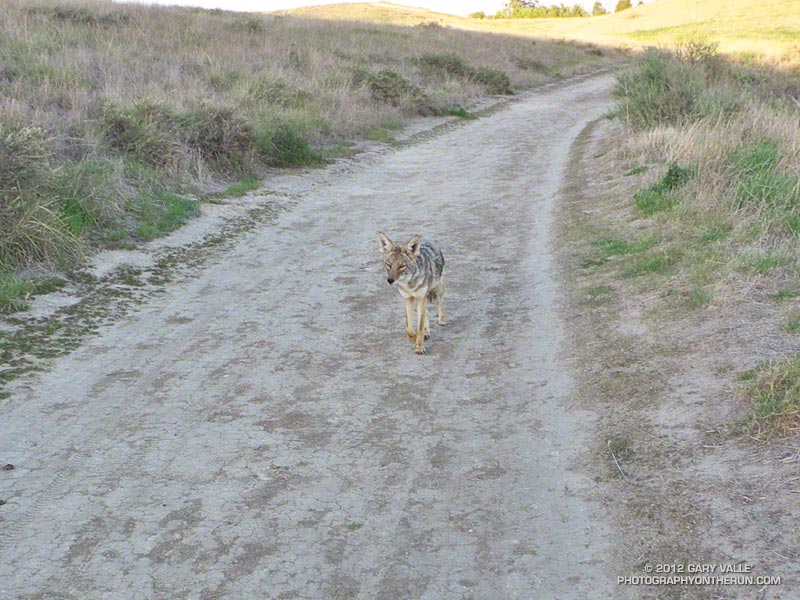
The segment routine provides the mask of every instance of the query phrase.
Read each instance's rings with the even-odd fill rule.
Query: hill
[[[283,14],[334,20],[351,20],[400,25],[412,25],[434,23],[451,26],[463,25],[468,19],[448,14],[435,12],[423,8],[408,6],[387,2],[377,2],[373,3],[347,3],[300,7],[278,12]]]
[[[435,23],[455,28],[570,40],[636,48],[674,43],[691,37],[720,42],[720,51],[746,59],[764,57],[772,62],[800,64],[800,11],[795,0],[708,0],[658,0],[628,10],[600,17],[559,19],[470,19],[387,3],[367,3],[328,5],[292,10],[292,14],[328,19],[357,20],[402,24]]]
[[[555,42],[531,44],[526,38],[438,26],[415,27],[314,18],[116,3],[105,0],[11,0],[0,3],[0,177],[0,312],[25,306],[26,288],[9,274],[34,263],[72,263],[94,247],[126,247],[160,236],[200,210],[196,199],[234,184],[230,194],[257,186],[267,167],[317,164],[353,151],[353,145],[365,140],[393,143],[393,133],[411,117],[466,115],[471,102],[488,95],[505,94],[593,68],[613,57],[579,45]],[[422,11],[379,4],[388,21],[412,23]],[[14,288],[12,299],[2,290]]]

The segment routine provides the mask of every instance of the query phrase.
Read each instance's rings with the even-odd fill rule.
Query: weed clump
[[[318,164],[323,161],[322,155],[313,149],[307,139],[298,131],[290,125],[282,124],[273,130],[264,127],[257,142],[259,152],[264,159],[274,166],[288,167],[293,166],[308,166]]]
[[[691,172],[687,169],[671,162],[666,173],[662,179],[647,188],[641,190],[634,195],[634,201],[636,209],[641,215],[646,217],[671,208],[676,204],[678,199],[671,193],[686,184],[691,176]]]
[[[61,254],[71,255],[78,251],[77,241],[61,221],[58,198],[49,192],[55,179],[53,142],[42,128],[23,126],[10,129],[0,128],[0,268],[6,268],[37,260],[49,260]]]
[[[782,207],[794,209],[800,201],[800,177],[780,170],[779,165],[780,157],[779,144],[775,139],[763,138],[754,142],[744,143],[734,151],[731,162],[737,176],[736,191],[735,195],[737,208],[743,208],[749,205]]]
[[[149,192],[141,194],[133,211],[138,218],[138,224],[135,230],[136,236],[143,240],[149,240],[163,235],[185,223],[187,219],[193,216],[199,212],[199,207],[197,201],[166,192]]]
[[[254,132],[252,127],[228,108],[211,106],[200,106],[182,115],[180,121],[184,132],[186,145],[191,151],[195,151],[201,159],[210,164],[214,169],[224,173],[239,173],[252,171],[254,149]]]
[[[685,45],[676,51],[652,49],[647,50],[636,68],[618,75],[614,94],[621,100],[617,114],[635,129],[646,129],[661,125],[678,126],[704,119],[715,119],[738,110],[740,106],[739,99],[727,93],[716,91],[710,83],[717,75],[715,45],[698,43],[697,45]]]
[[[160,166],[176,163],[184,153],[178,134],[180,126],[178,117],[170,107],[164,104],[147,101],[141,101],[129,107],[122,108],[109,103],[104,108],[100,123],[106,143],[117,152],[131,156],[141,163],[152,166]]]
[[[354,79],[356,85],[363,84],[367,86],[373,99],[379,102],[403,108],[414,114],[424,115],[431,114],[432,109],[430,101],[423,89],[398,73],[390,69],[383,69],[374,74],[362,71],[356,71]]]
[[[64,5],[59,5],[55,6],[37,6],[25,8],[29,15],[39,15],[78,25],[94,26],[99,25],[105,26],[112,25],[128,25],[132,20],[130,15],[122,12],[109,12],[100,14],[82,6]]]
[[[508,75],[501,70],[487,67],[474,67],[466,60],[454,53],[426,53],[419,57],[412,59],[413,63],[418,65],[429,74],[451,76],[483,85],[488,93],[502,95],[513,95],[513,90]]]
[[[744,388],[744,394],[751,407],[751,412],[743,423],[744,432],[758,439],[768,439],[775,436],[785,435],[800,428],[800,356],[792,356],[786,358],[769,361],[755,370]]]

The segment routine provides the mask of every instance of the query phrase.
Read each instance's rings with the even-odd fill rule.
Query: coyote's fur
[[[383,233],[379,232],[379,237],[381,253],[387,273],[387,281],[390,285],[396,282],[405,302],[406,316],[405,327],[409,340],[415,344],[415,353],[425,354],[424,340],[430,336],[430,330],[427,311],[428,300],[436,299],[438,307],[438,325],[445,326],[444,302],[445,286],[443,271],[445,262],[442,252],[436,243],[430,240],[422,240],[419,235],[415,235],[404,245],[398,246]],[[416,332],[413,326],[413,308],[416,307]]]

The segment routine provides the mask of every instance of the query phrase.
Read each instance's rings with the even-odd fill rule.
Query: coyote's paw
[[[416,346],[415,349],[415,353],[420,355],[425,354],[426,354],[426,350],[424,346]]]
[[[438,320],[438,325],[441,326],[446,326],[447,322],[445,321],[447,320],[442,319]]]
[[[416,343],[416,333],[412,330],[406,329],[406,333],[410,342],[415,343]]]
[[[431,335],[430,332],[426,332],[424,335],[424,340],[426,340],[430,339]]]

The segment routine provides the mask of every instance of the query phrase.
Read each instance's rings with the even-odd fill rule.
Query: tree
[[[632,8],[631,1],[632,0],[618,0],[615,10],[615,12],[620,12],[620,11]]]
[[[495,18],[540,18],[553,17],[557,18],[576,17],[585,17],[590,15],[580,4],[576,4],[571,7],[564,4],[547,6],[540,3],[539,0],[507,0],[504,8],[496,13]]]
[[[608,12],[599,0],[597,0],[594,4],[592,11],[592,16],[599,16],[608,14]]]

